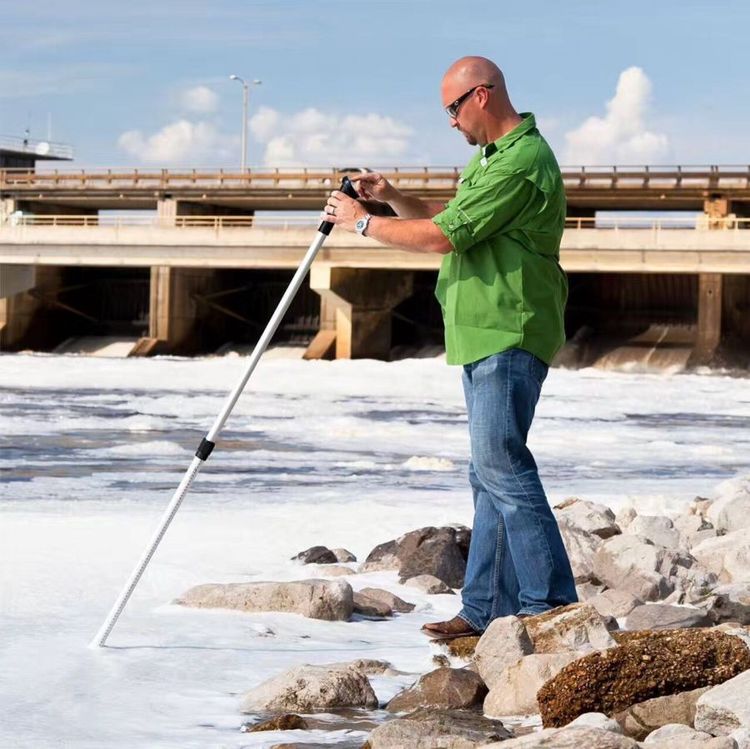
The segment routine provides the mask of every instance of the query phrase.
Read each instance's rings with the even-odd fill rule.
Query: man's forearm
[[[444,207],[444,203],[437,201],[428,201],[415,197],[405,195],[399,191],[396,191],[396,195],[388,200],[389,204],[400,218],[407,219],[431,218],[441,212]]]
[[[367,230],[366,235],[387,246],[412,252],[446,254],[454,249],[439,227],[427,217],[414,219],[373,216],[370,220]]]

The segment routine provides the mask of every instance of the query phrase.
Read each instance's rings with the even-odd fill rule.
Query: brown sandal
[[[464,637],[481,636],[482,632],[474,629],[470,624],[460,617],[457,616],[450,620],[425,624],[420,630],[429,637],[436,640],[450,640]]]

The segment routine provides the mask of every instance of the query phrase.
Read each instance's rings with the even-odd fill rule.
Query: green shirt
[[[568,290],[567,278],[559,263],[559,251],[566,211],[564,188],[558,164],[552,151],[537,129],[533,113],[524,113],[522,122],[514,130],[480,149],[462,172],[456,196],[433,219],[453,245],[454,250],[444,256],[435,293],[442,306],[448,364],[467,364],[511,348],[522,348],[549,364],[565,340],[564,311]]]

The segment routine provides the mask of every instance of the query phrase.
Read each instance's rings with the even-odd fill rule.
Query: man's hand
[[[354,232],[356,222],[367,214],[366,209],[357,201],[349,197],[344,193],[338,190],[334,190],[331,194],[324,209],[321,219],[327,221],[348,231]]]
[[[350,177],[362,198],[368,199],[372,199],[387,203],[397,198],[400,192],[380,174],[376,172],[370,172]]]

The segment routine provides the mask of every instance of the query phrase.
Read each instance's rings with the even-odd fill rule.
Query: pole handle
[[[340,191],[345,193],[349,197],[356,200],[360,197],[355,188],[351,180],[346,176],[344,176],[340,187]],[[325,220],[320,223],[318,231],[327,236],[330,234],[334,224]]]

